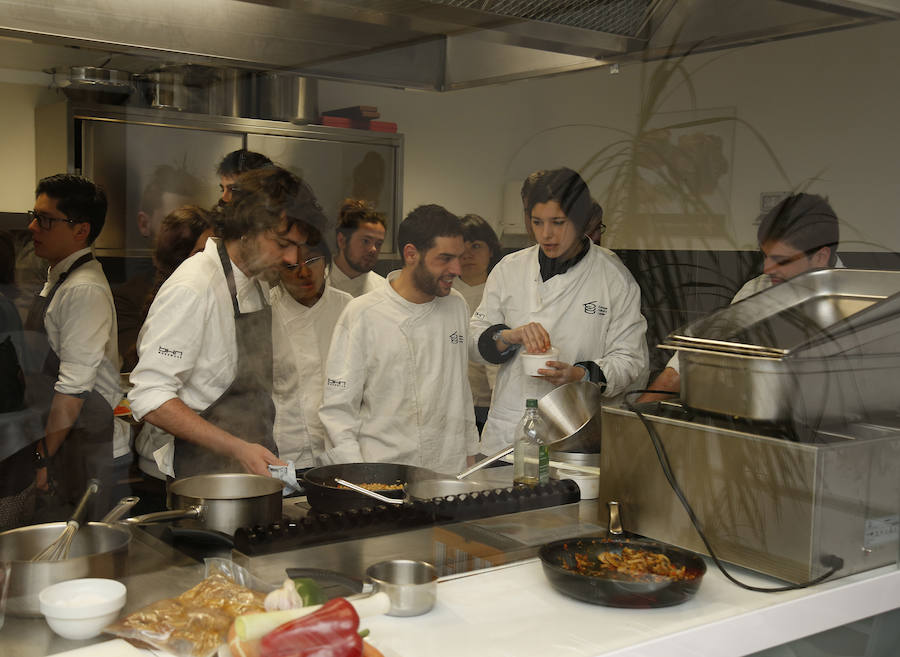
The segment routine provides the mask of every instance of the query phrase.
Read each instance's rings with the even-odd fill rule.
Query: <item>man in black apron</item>
[[[217,238],[208,240],[205,250],[186,260],[161,288],[151,307],[138,344],[139,361],[131,376],[132,390],[128,393],[133,415],[175,435],[174,476],[181,477],[210,472],[248,472],[268,475],[268,465],[281,464],[272,434],[274,407],[271,397],[272,379],[271,312],[267,298],[268,282],[274,280],[281,266],[296,264],[299,250],[311,233],[307,226],[324,224],[325,218],[309,186],[288,172],[275,166],[244,173],[237,181],[232,202],[223,207],[215,219]]]
[[[106,197],[102,190],[91,182],[78,176],[61,174],[39,181],[29,228],[32,234],[36,254],[50,262],[48,280],[40,294],[35,297],[24,326],[31,344],[46,353],[41,370],[27,375],[28,406],[47,409],[44,436],[34,445],[33,454],[37,489],[58,493],[62,507],[45,509],[42,519],[63,518],[85,490],[88,480],[95,477],[106,483],[112,483],[114,420],[111,404],[118,402],[118,358],[115,342],[115,319],[111,293],[102,269],[89,250],[103,226],[106,212]],[[106,507],[111,486],[107,485],[92,502],[93,516]]]

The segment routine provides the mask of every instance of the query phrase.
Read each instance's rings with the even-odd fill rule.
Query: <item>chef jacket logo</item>
[[[486,319],[486,315],[482,312],[475,311],[474,316],[475,318],[480,320],[484,320]]]
[[[462,344],[465,340],[464,336],[461,336],[458,331],[455,331],[449,335],[451,344]]]
[[[347,382],[344,380],[328,378],[327,381],[327,386],[334,388],[344,390],[347,386]]]
[[[165,356],[177,359],[181,359],[183,356],[183,352],[180,350],[173,350],[160,346],[159,345],[158,350],[159,355]]]
[[[608,313],[608,307],[601,305],[597,301],[592,301],[583,304],[585,314],[588,314],[604,316]]]

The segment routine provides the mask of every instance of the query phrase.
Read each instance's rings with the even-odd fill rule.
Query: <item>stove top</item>
[[[317,513],[312,508],[304,518],[286,519],[266,527],[260,526],[239,529],[234,536],[234,548],[247,555],[267,554],[319,544],[386,534],[426,526],[459,522],[573,503],[580,501],[580,491],[576,483],[570,480],[552,480],[548,483],[533,487],[506,487],[398,505],[376,505],[332,513]]]

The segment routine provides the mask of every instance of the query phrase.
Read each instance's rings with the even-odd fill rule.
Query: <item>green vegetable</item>
[[[302,601],[304,607],[308,606],[321,604],[325,602],[325,598],[322,589],[315,580],[308,578],[294,578],[293,580],[296,590]]]

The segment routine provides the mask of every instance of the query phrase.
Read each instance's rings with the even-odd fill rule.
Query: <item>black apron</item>
[[[93,496],[89,510],[89,517],[96,517],[106,508],[113,484],[113,448],[114,418],[112,409],[108,403],[95,389],[86,394],[79,415],[57,452],[49,461],[48,475],[54,483],[63,504],[74,505],[85,491],[89,479],[98,477],[103,485],[100,492]],[[54,387],[59,375],[60,361],[57,352],[49,348],[40,373],[27,376],[26,392],[31,402],[47,409],[44,419],[45,424],[54,393]],[[74,270],[93,259],[92,254],[85,254],[79,258],[60,276],[46,297],[37,295],[31,304],[24,329],[46,337],[45,317],[47,310],[58,289]],[[67,509],[58,509],[59,518],[67,517]],[[106,336],[96,336],[101,340]]]
[[[218,251],[233,304],[237,355],[237,366],[235,379],[222,395],[199,415],[207,421],[249,443],[261,444],[277,455],[278,451],[273,436],[275,408],[272,398],[273,358],[271,333],[272,319],[271,308],[266,301],[258,282],[256,287],[263,305],[261,310],[244,314],[240,311],[232,266],[223,241],[219,240]],[[199,474],[229,472],[245,472],[239,462],[184,439],[178,439],[175,444],[174,467],[177,478]]]

